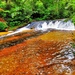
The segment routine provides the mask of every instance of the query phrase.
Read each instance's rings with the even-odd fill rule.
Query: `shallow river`
[[[11,37],[5,38],[0,40],[0,46],[1,44],[0,49],[0,75],[75,75],[75,50],[74,46],[75,40],[75,32],[73,31],[56,31],[54,30],[50,32],[47,32],[40,34],[40,32],[33,32],[33,31],[31,32],[15,35]],[[36,35],[37,34],[39,35]]]

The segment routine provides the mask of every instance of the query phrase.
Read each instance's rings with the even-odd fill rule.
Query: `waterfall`
[[[74,25],[71,21],[72,20],[70,20],[66,22],[63,20],[52,20],[48,21],[41,21],[33,22],[29,24],[28,25],[18,29],[15,31],[14,31],[11,33],[1,36],[0,37],[0,38],[8,36],[14,35],[21,32],[28,30],[34,29],[36,31],[40,30],[43,31],[47,31],[49,29],[53,30],[51,29],[60,30],[73,30],[71,31],[75,30],[75,26]]]
[[[44,30],[50,29],[63,30],[75,30],[75,26],[74,25],[71,21],[72,20],[66,21],[68,22],[60,21],[56,20],[58,21],[45,21],[33,22],[32,23],[27,25],[26,28],[31,28],[29,29],[34,28],[36,30],[41,30],[46,31]]]

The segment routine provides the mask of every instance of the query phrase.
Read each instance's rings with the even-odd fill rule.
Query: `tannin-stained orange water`
[[[75,49],[73,48],[72,47],[70,43],[74,42],[75,34],[74,36],[75,32],[71,32],[59,31],[51,31],[53,32],[49,32],[38,36],[27,40],[25,40],[21,43],[15,45],[7,48],[1,49],[0,54],[0,75],[75,75],[75,54],[74,56]]]

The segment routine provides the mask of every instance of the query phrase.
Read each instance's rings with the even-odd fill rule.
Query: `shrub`
[[[7,21],[9,26],[16,26],[20,25],[20,24],[25,22],[29,22],[33,20],[44,20],[55,19],[68,18],[72,19],[72,20],[75,25],[75,0],[69,0],[71,1],[65,0],[47,0],[49,1],[45,0],[2,0],[2,1],[0,0],[0,4],[1,2],[0,7],[0,17],[2,17]]]
[[[7,25],[6,22],[0,22],[0,31],[4,31],[4,30],[9,27]]]

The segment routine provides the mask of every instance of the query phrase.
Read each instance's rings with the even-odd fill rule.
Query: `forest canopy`
[[[8,26],[17,26],[25,22],[28,22],[40,20],[49,20],[60,19],[67,18],[73,21],[74,25],[75,23],[75,0],[0,0],[0,18],[2,18],[6,21]]]

